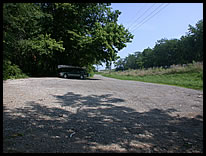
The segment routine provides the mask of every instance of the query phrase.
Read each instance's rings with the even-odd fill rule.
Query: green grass
[[[154,83],[172,85],[177,86],[194,89],[199,90],[203,90],[203,69],[200,65],[198,68],[194,67],[198,65],[194,65],[194,66],[190,64],[189,67],[182,67],[182,69],[179,67],[178,71],[173,70],[172,72],[166,72],[165,73],[165,69],[162,73],[160,72],[154,74],[150,74],[153,72],[147,73],[146,69],[145,71],[141,70],[134,70],[131,72],[127,71],[121,72],[115,72],[99,73],[97,74],[101,74],[103,76],[119,79],[124,80],[131,80],[147,82]],[[138,75],[139,73],[143,73],[143,72],[148,74],[144,74]],[[171,71],[171,69],[166,69],[166,70]],[[184,69],[187,68],[187,70]],[[135,72],[136,74],[136,75],[134,74]],[[156,70],[158,69],[153,69]]]

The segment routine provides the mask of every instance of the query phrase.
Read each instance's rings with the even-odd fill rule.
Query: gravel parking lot
[[[8,80],[3,82],[3,152],[26,152],[49,153],[56,152],[60,153],[71,152],[124,152],[153,153],[157,152],[161,153],[180,152],[184,152],[188,153],[192,152],[203,153],[203,92],[195,90],[172,86],[140,82],[136,81],[118,80],[95,75],[93,78],[84,80],[76,79],[66,79],[54,77],[20,79],[14,80]]]

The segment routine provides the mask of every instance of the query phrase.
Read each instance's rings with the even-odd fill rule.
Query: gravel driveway
[[[203,92],[195,90],[172,86],[146,83],[135,81],[119,80],[103,77],[99,75],[95,75],[92,79],[82,80],[78,79],[48,78],[32,78],[3,81],[3,152],[76,152],[142,152],[146,153],[165,152],[203,152]]]

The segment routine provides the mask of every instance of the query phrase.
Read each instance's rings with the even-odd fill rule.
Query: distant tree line
[[[127,42],[131,42],[133,35],[122,25],[116,23],[121,12],[117,10],[112,11],[109,3],[3,3],[3,77],[6,78],[21,71],[30,75],[56,75],[57,65],[62,64],[85,67],[89,70],[92,69],[94,64],[101,64],[101,62],[109,63],[116,60],[118,51],[125,47]]]
[[[149,47],[145,49],[141,52],[134,52],[134,54],[130,54],[125,58],[119,58],[115,63],[116,70],[138,69],[144,68],[159,67],[169,67],[170,65],[177,64],[184,64],[191,63],[194,61],[203,61],[203,20],[199,20],[196,24],[195,27],[190,25],[189,24],[188,32],[183,36],[179,39],[171,39],[169,40],[164,38],[160,40],[157,41],[153,49],[149,48]]]

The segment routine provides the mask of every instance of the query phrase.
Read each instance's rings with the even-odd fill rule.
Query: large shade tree
[[[127,42],[131,42],[133,36],[124,26],[117,23],[118,18],[120,14],[119,10],[112,11],[111,4],[99,3],[3,3],[3,43],[4,49],[3,53],[4,61],[4,71],[6,71],[8,63],[12,65],[17,65],[25,72],[33,75],[38,73],[39,75],[51,73],[55,73],[58,64],[64,64],[80,66],[84,66],[88,68],[91,68],[93,64],[99,64],[102,62],[108,63],[117,59],[117,55],[118,51],[125,47]]]

